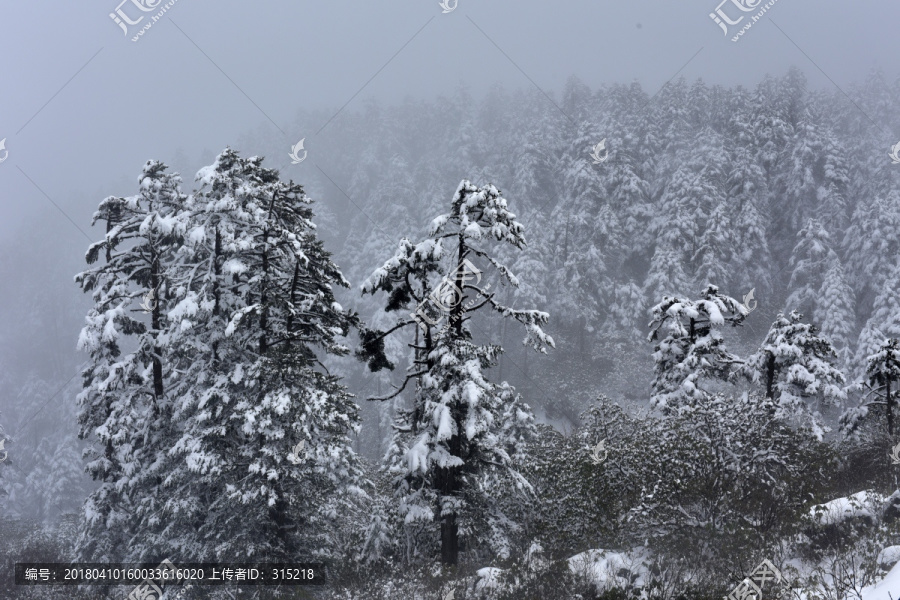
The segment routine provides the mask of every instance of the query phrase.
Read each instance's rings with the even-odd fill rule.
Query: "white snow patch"
[[[868,517],[874,519],[886,499],[880,494],[869,491],[862,491],[847,497],[842,497],[810,508],[810,515],[814,521],[821,525],[833,525],[855,517]]]
[[[648,554],[646,548],[640,547],[631,551],[623,552],[599,549],[587,551],[576,555],[568,559],[570,571],[577,575],[586,576],[601,590],[607,587],[623,587],[631,585],[641,588],[644,584],[647,567]],[[631,576],[637,574],[634,584],[630,580]]]
[[[490,590],[498,590],[500,586],[500,580],[503,570],[495,567],[485,567],[477,571],[476,574],[478,578],[475,587],[476,592],[484,592]]]
[[[900,545],[893,545],[885,548],[880,552],[877,561],[878,565],[886,565],[892,567],[896,565],[900,560]]]
[[[881,582],[865,588],[861,591],[860,600],[885,600],[888,598],[897,598],[900,590],[900,563],[897,563],[889,572]]]

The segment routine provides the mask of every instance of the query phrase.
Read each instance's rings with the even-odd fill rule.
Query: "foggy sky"
[[[84,248],[87,241],[66,215],[94,239],[100,235],[89,228],[90,216],[103,196],[133,194],[140,167],[149,157],[170,162],[179,151],[195,169],[201,153],[231,144],[248,155],[256,150],[239,145],[240,136],[264,125],[283,129],[286,148],[306,136],[308,149],[329,132],[327,125],[320,133],[291,130],[298,108],[355,111],[370,97],[389,104],[409,96],[430,99],[467,84],[476,97],[498,82],[510,90],[537,86],[555,99],[571,74],[591,85],[638,80],[650,95],[676,74],[710,83],[755,85],[766,73],[781,75],[792,65],[804,70],[812,86],[826,89],[861,81],[871,68],[881,68],[891,81],[900,72],[895,29],[900,20],[900,5],[893,1],[857,2],[781,0],[736,44],[709,19],[717,0],[609,1],[459,0],[456,10],[443,15],[437,0],[410,2],[257,2],[178,0],[136,44],[130,40],[142,24],[130,27],[127,37],[109,17],[119,0],[4,2],[0,8],[4,59],[0,63],[0,139],[6,136],[9,158],[0,165],[0,236],[7,238],[38,216],[52,220],[60,253]],[[193,172],[185,172],[185,190],[193,189]],[[301,164],[291,175],[302,182],[303,172]],[[141,14],[128,2],[122,8],[133,15]]]

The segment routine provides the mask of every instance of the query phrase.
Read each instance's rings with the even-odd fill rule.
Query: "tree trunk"
[[[299,281],[300,271],[300,262],[298,258],[295,264],[290,293],[290,299],[291,307],[294,307],[296,303],[296,293]],[[294,318],[293,313],[288,313],[286,324],[287,335],[290,338],[294,330]]]
[[[267,227],[263,233],[262,266],[263,275],[262,276],[260,296],[260,321],[259,352],[261,356],[267,354],[268,303],[269,264],[268,249],[268,238],[270,233],[267,223]],[[268,213],[268,217],[270,221],[276,198],[276,194],[274,192]]]
[[[458,562],[458,526],[455,513],[443,517],[441,528],[441,553],[442,563],[448,565],[456,565]]]
[[[766,380],[765,384],[766,392],[766,398],[774,403],[774,397],[775,390],[774,386],[775,374],[775,358],[773,353],[769,352],[767,353],[766,372]],[[771,414],[775,414],[775,409],[774,404],[769,409]]]
[[[213,283],[213,288],[214,304],[213,311],[214,319],[220,315],[220,310],[221,292],[220,283],[222,272],[220,260],[222,252],[222,244],[221,233],[217,225],[215,231],[215,247],[213,259],[214,278]],[[218,338],[212,342],[212,361],[214,366],[218,364],[219,360],[218,353]]]
[[[161,287],[159,257],[156,252],[156,248],[153,248],[153,254],[151,258],[151,291],[153,292],[155,300],[152,311],[153,347],[153,353],[152,364],[154,395],[159,403],[164,393],[162,364],[161,359],[162,350],[158,344],[158,337],[161,324],[160,313],[160,307],[161,301],[159,288]]]
[[[893,437],[893,418],[892,407],[891,384],[891,380],[889,376],[886,380],[886,397],[887,417],[888,431],[890,436]]]
[[[297,554],[298,549],[295,540],[295,533],[298,527],[291,519],[289,515],[289,502],[281,482],[276,482],[274,486],[277,498],[274,503],[269,509],[269,516],[275,527],[276,531],[276,535],[280,543],[280,549],[283,554],[280,558],[285,559],[289,559]]]
[[[441,532],[441,559],[443,564],[450,565],[458,564],[459,545],[457,516],[454,509],[446,511],[440,506]],[[437,468],[437,481],[442,506],[444,497],[455,497],[460,490],[459,467]],[[453,306],[450,317],[453,321],[453,334],[456,340],[461,340],[463,333],[462,325],[465,310],[461,293],[458,303]],[[464,284],[463,262],[467,253],[464,237],[460,234],[459,243],[458,260],[455,283],[460,292]],[[449,453],[455,457],[461,457],[461,439],[458,432],[450,438],[448,445]],[[458,424],[462,421],[461,408],[458,404],[450,407],[451,414]]]

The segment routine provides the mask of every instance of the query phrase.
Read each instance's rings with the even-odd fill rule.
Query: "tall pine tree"
[[[185,560],[218,560],[237,557],[281,561],[334,555],[340,512],[363,495],[361,471],[347,435],[358,428],[358,408],[342,384],[321,365],[320,356],[348,354],[349,350],[339,339],[359,324],[357,317],[336,303],[333,289],[349,285],[318,238],[309,199],[299,184],[280,182],[277,171],[263,167],[261,157],[242,158],[228,148],[210,165],[197,174],[202,188],[191,198],[185,246],[178,260],[177,303],[170,312],[173,323],[171,338],[180,366],[173,388],[179,393],[174,415],[179,435],[168,455],[166,480],[167,500],[162,512],[144,515],[148,541],[134,552],[143,559],[162,549]]]
[[[511,528],[515,527],[498,498],[502,491],[527,493],[531,487],[518,471],[512,457],[530,420],[530,412],[509,386],[493,384],[483,372],[495,363],[501,347],[474,343],[471,320],[475,312],[483,308],[520,322],[526,329],[525,343],[542,352],[554,342],[542,329],[549,316],[541,311],[512,309],[495,301],[495,291],[480,283],[482,268],[492,267],[504,284],[519,285],[516,276],[483,246],[490,242],[506,244],[521,250],[526,246],[522,227],[495,186],[479,187],[464,179],[453,196],[450,212],[434,219],[428,239],[415,246],[404,240],[397,255],[385,263],[364,285],[363,292],[389,294],[387,309],[419,312],[417,318],[402,317],[388,332],[371,332],[367,348],[371,356],[385,336],[406,328],[413,328],[414,361],[405,381],[417,383],[411,407],[398,416],[395,441],[389,453],[389,470],[394,476],[398,511],[406,529],[430,531],[430,523],[439,523],[440,557],[444,564],[458,563],[462,539],[468,540],[468,548],[509,554]],[[445,243],[456,243],[456,248],[446,253]],[[519,429],[520,433],[512,437],[503,432]],[[434,281],[439,272],[448,273],[441,281]],[[451,268],[435,268],[442,261]],[[448,311],[442,317],[436,305]],[[394,395],[404,391],[405,383]]]
[[[93,303],[78,341],[78,348],[89,353],[88,367],[83,371],[83,391],[78,395],[80,438],[92,440],[87,471],[101,485],[85,502],[85,527],[78,547],[82,557],[97,560],[121,560],[140,531],[139,512],[158,510],[162,497],[160,493],[161,473],[156,470],[169,448],[166,433],[171,423],[173,395],[166,385],[174,367],[166,344],[167,312],[172,302],[174,274],[171,269],[176,251],[183,244],[185,196],[180,191],[180,177],[166,173],[167,166],[157,161],[148,161],[139,179],[140,194],[126,198],[108,197],[100,204],[92,222],[105,221],[105,239],[90,246],[85,259],[92,265],[103,255],[102,263],[76,276],[76,281],[85,292],[92,292]]]

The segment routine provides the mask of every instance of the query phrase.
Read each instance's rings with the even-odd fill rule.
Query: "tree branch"
[[[401,387],[394,393],[388,396],[382,397],[372,397],[365,399],[368,401],[384,401],[392,399],[402,393],[409,381],[427,373],[427,371],[423,371],[407,375]]]

